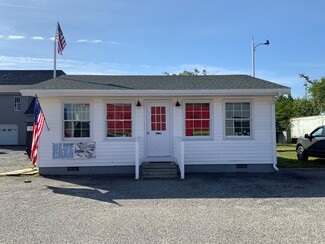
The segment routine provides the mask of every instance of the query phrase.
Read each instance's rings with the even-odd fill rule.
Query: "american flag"
[[[33,163],[34,167],[36,164],[38,153],[38,142],[42,132],[44,126],[45,118],[40,106],[38,98],[37,97],[35,98],[34,115],[33,129],[32,140],[31,155],[31,159]]]
[[[58,54],[62,55],[62,53],[65,47],[66,47],[66,43],[63,33],[59,24],[59,22],[57,28],[56,38],[58,42]]]

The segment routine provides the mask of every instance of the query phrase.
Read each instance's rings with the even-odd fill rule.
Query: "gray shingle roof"
[[[30,85],[34,84],[51,79],[52,77],[53,79],[53,70],[0,70],[0,85]],[[57,76],[64,75],[65,73],[61,70],[57,70]]]
[[[24,89],[28,89],[29,87],[30,86],[53,78],[53,70],[0,70],[0,93],[19,93],[19,90]],[[57,76],[64,75],[65,73],[61,70],[57,70]]]
[[[73,90],[77,89],[102,90],[195,90],[224,89],[289,89],[291,88],[264,80],[246,75],[219,75],[197,76],[110,76],[88,75],[62,75],[62,76],[32,86],[28,89],[64,89]]]

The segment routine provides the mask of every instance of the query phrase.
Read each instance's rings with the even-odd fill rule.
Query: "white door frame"
[[[145,119],[144,131],[144,135],[145,141],[144,139],[145,145],[145,158],[149,159],[156,158],[162,158],[166,157],[171,158],[173,154],[173,138],[172,113],[172,104],[173,104],[171,100],[147,100],[146,102],[145,100],[144,112],[145,116],[144,121]],[[148,114],[149,108],[149,106],[154,105],[156,105],[155,104],[159,106],[160,105],[166,105],[166,114],[169,113],[166,117],[166,121],[168,130],[167,131],[169,130],[168,135],[169,133],[169,155],[155,156],[150,156],[150,154],[148,151],[148,137],[147,135],[149,126],[151,126],[150,121],[149,123],[150,119],[147,117],[151,115],[151,110]]]

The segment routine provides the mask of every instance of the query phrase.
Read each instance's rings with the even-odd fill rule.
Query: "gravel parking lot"
[[[56,177],[48,178],[31,176],[17,177],[0,177],[0,243],[325,243],[325,169],[318,170],[284,170],[274,174],[225,174],[187,175],[187,180],[154,180],[136,181],[131,177]],[[23,182],[31,179],[30,183]]]
[[[15,170],[27,168],[32,166],[32,164],[28,157],[28,156],[25,151],[25,146],[0,146],[0,173],[2,173]]]

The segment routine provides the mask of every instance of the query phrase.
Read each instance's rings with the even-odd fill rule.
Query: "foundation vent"
[[[67,167],[67,171],[79,171],[79,167]]]

